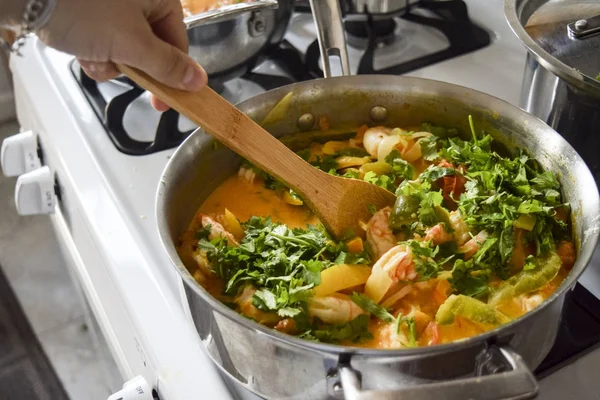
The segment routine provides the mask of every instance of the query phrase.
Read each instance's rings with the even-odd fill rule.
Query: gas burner
[[[397,23],[393,18],[377,20],[377,23],[373,23],[370,19],[366,21],[361,21],[351,20],[345,21],[344,25],[347,35],[347,39],[348,45],[358,48],[365,48],[369,43],[371,35],[374,35],[376,43],[390,44],[395,40]]]

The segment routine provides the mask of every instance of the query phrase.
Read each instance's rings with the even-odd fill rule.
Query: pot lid
[[[507,19],[513,30],[542,65],[563,79],[580,88],[600,95],[600,0],[505,0],[505,10]]]

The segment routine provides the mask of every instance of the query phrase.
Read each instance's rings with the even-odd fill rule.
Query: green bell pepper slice
[[[530,270],[523,270],[502,283],[493,291],[488,300],[488,304],[492,306],[496,306],[504,301],[514,298],[520,295],[535,291],[541,289],[555,278],[561,267],[562,263],[560,258],[556,252],[551,252],[548,256],[536,258],[533,261],[536,267]]]
[[[390,227],[395,228],[401,228],[401,227],[412,223],[418,220],[417,215],[420,204],[420,197],[409,195],[399,195],[396,200],[395,204],[390,215],[389,221]]]
[[[495,309],[489,305],[481,301],[471,297],[463,295],[451,295],[439,308],[436,314],[436,323],[440,325],[448,325],[453,323],[457,315],[477,323],[495,326],[509,322],[510,318]]]

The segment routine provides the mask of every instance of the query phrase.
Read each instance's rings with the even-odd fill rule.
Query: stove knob
[[[108,397],[108,400],[152,400],[156,399],[151,388],[143,376],[136,376],[136,377],[127,382],[123,385],[123,389],[115,393]]]
[[[4,176],[11,177],[20,175],[38,168],[41,166],[41,161],[38,155],[37,137],[32,131],[26,131],[4,139],[0,151],[0,161]]]
[[[52,172],[48,166],[45,166],[19,176],[17,181],[15,193],[15,199],[17,210],[20,215],[49,214],[54,213],[56,201],[56,197],[54,184],[55,180]]]

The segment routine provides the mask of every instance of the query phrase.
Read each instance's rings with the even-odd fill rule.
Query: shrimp
[[[434,245],[438,245],[444,243],[449,242],[453,240],[453,235],[447,232],[443,224],[440,223],[426,230],[426,235],[423,241],[429,241],[431,240]]]
[[[204,251],[199,251],[199,250],[192,254],[192,257],[198,268],[197,272],[201,273],[203,277],[210,278],[216,277],[216,273],[210,265],[208,260]]]
[[[416,271],[411,249],[399,244],[389,250],[377,261],[373,267],[373,269],[380,268],[387,273],[394,283],[401,281],[414,281],[418,275]]]
[[[308,309],[310,316],[318,318],[326,324],[339,324],[351,321],[360,315],[367,313],[351,300],[349,296],[339,293],[335,293],[324,297],[312,297],[309,301]]]
[[[539,305],[544,301],[544,298],[539,294],[534,294],[530,296],[524,296],[523,300],[522,301],[522,307],[524,312],[528,312],[535,308]]]
[[[201,224],[205,229],[209,225],[211,231],[209,235],[209,239],[215,239],[221,237],[227,239],[229,245],[235,246],[239,245],[233,235],[229,232],[218,222],[214,219],[206,215],[201,215]]]
[[[431,240],[435,246],[436,245],[452,241],[456,241],[458,245],[461,245],[468,241],[470,237],[469,232],[469,228],[462,218],[459,210],[450,212],[449,218],[451,227],[453,231],[452,234],[448,232],[442,223],[440,223],[426,230],[426,235],[424,239],[426,241]]]
[[[239,169],[238,173],[238,177],[246,181],[251,184],[254,184],[254,182],[257,176],[255,171],[251,168],[247,168],[243,166]]]
[[[391,130],[388,128],[380,126],[368,129],[364,134],[363,143],[365,149],[372,157],[376,158],[378,153],[379,146],[384,138],[390,135]]]
[[[484,243],[488,236],[488,233],[485,231],[481,231],[473,238],[467,242],[462,246],[458,250],[459,253],[464,253],[464,258],[467,260],[474,256],[480,248],[480,245]]]
[[[440,343],[440,332],[439,327],[434,321],[430,321],[423,332],[419,337],[420,345],[428,346],[438,344]]]
[[[296,324],[294,320],[290,318],[286,318],[280,321],[279,321],[275,327],[275,329],[281,332],[290,334],[294,334],[296,331]]]
[[[403,315],[410,319],[414,319],[414,337],[411,337],[411,330],[407,324],[402,323],[399,330],[396,323],[389,323],[379,327],[377,336],[380,347],[391,349],[396,348],[404,348],[411,347],[419,343],[420,336],[424,333],[427,328],[432,321],[432,318],[415,307],[410,307],[410,311]],[[431,332],[437,336],[432,338],[424,344],[428,344],[431,340],[435,345],[434,341],[439,339],[439,332]],[[422,338],[425,340],[429,338]]]
[[[206,258],[205,253],[197,248],[198,241],[195,237],[194,231],[190,230],[182,234],[181,242],[178,247],[178,253],[185,265],[188,266],[196,265],[198,269],[193,274],[195,279],[200,283],[205,282],[209,278],[216,276],[216,274],[210,266],[208,261]]]
[[[257,289],[248,284],[243,289],[235,298],[234,301],[238,306],[239,312],[246,316],[251,318],[264,325],[273,326],[279,322],[280,318],[276,313],[261,311],[253,305],[253,296]]]
[[[402,329],[399,333],[396,328],[396,324],[391,323],[381,326],[377,334],[378,344],[379,348],[393,349],[397,349],[406,347],[405,344],[408,340]]]
[[[386,207],[375,213],[368,223],[366,233],[367,240],[376,259],[378,259],[390,249],[396,245],[397,240],[389,226],[389,219],[391,212],[391,207]]]

